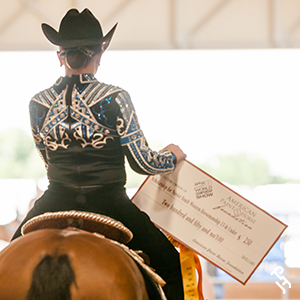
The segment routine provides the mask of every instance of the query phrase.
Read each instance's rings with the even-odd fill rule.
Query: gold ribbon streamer
[[[168,237],[172,244],[180,250],[180,258],[182,277],[183,279],[184,297],[185,300],[204,300],[202,289],[202,271],[201,264],[199,258],[196,253],[191,250],[178,242],[169,236]],[[198,274],[198,283],[197,285],[196,269]]]

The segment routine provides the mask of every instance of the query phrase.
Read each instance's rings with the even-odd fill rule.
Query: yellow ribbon
[[[200,261],[198,256],[193,251],[176,241],[168,235],[169,239],[175,247],[179,248],[180,254],[181,271],[183,280],[184,296],[184,300],[204,300],[202,289],[202,270]],[[198,282],[197,284],[196,269],[198,274]]]

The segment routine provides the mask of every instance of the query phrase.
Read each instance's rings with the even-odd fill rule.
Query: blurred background
[[[299,129],[300,125],[300,1],[296,0],[72,0],[0,0],[0,63],[1,67],[0,158],[0,250],[6,246],[17,225],[34,202],[47,187],[46,171],[34,147],[30,131],[28,104],[34,94],[50,86],[64,73],[57,60],[55,47],[49,43],[43,35],[40,26],[44,21],[58,30],[61,19],[69,8],[75,7],[80,10],[88,7],[100,21],[105,34],[117,21],[119,24],[109,50],[103,56],[100,68],[96,76],[98,80],[124,88],[130,93],[142,128],[152,149],[159,150],[170,143],[178,144],[187,155],[187,159],[230,187],[289,226],[246,285],[240,284],[217,268],[201,259],[205,274],[206,299],[300,299],[300,155]],[[278,266],[282,266],[285,271],[284,276],[293,284],[285,293],[274,283],[279,279],[270,273]],[[146,177],[133,173],[128,167],[128,192],[131,197]]]

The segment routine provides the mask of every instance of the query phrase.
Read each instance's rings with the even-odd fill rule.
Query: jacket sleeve
[[[120,109],[120,113],[117,119],[117,131],[120,136],[120,140],[123,150],[132,169],[138,173],[147,175],[151,175],[170,172],[174,170],[176,166],[176,156],[170,151],[163,151],[157,152],[150,149],[138,122],[137,116],[130,98],[129,94],[124,90],[116,96],[116,101]]]
[[[34,140],[37,151],[44,163],[47,170],[48,164],[47,158],[46,156],[45,145],[44,145],[42,136],[40,132],[40,128],[41,129],[48,111],[47,107],[44,106],[39,103],[33,98],[30,102],[29,107],[30,118],[31,128],[32,135]]]

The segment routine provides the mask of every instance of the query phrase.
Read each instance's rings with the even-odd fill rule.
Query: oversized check
[[[181,162],[173,173],[166,175],[157,175],[148,177],[134,196],[132,200],[141,210],[146,212],[155,224],[165,232],[203,257],[230,275],[241,283],[245,284],[286,228],[286,225],[224,185],[189,162]]]

